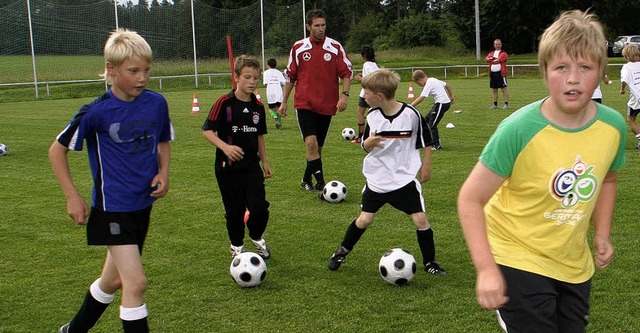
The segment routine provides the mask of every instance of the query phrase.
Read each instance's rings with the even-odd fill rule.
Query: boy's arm
[[[225,142],[217,136],[217,133],[211,130],[203,130],[203,136],[212,144],[223,151],[226,156],[232,161],[238,161],[242,159],[244,154],[243,150],[238,146],[234,145],[230,145]]]
[[[453,104],[455,99],[455,96],[452,89],[451,85],[449,83],[445,83],[445,89],[451,101],[451,104]]]
[[[258,135],[258,153],[264,172],[265,178],[271,178],[273,175],[273,173],[267,158],[266,147],[263,135]]]
[[[89,214],[89,208],[77,189],[72,179],[67,156],[69,149],[61,144],[57,141],[54,141],[50,147],[48,153],[50,162],[52,166],[54,174],[58,181],[67,200],[67,213],[76,224],[82,225],[86,224],[86,220]]]
[[[603,181],[601,190],[593,212],[592,220],[594,225],[595,232],[593,238],[593,243],[595,251],[595,257],[596,265],[600,268],[605,268],[613,258],[614,250],[610,240],[612,221],[616,193],[617,171],[607,173]]]
[[[476,289],[477,302],[486,310],[495,310],[504,305],[509,300],[506,296],[506,284],[499,268],[496,263],[490,247],[486,230],[486,222],[484,212],[484,207],[506,178],[496,174],[480,162],[478,162],[461,188],[458,198],[457,206],[461,226],[473,264],[477,272]]]
[[[168,192],[169,188],[169,176],[170,154],[170,144],[167,140],[167,142],[160,142],[158,145],[158,153],[159,165],[158,174],[154,177],[150,186],[157,187],[151,194],[151,196],[157,198],[161,198],[165,197]]]
[[[424,98],[425,97],[421,95],[417,97],[411,104],[411,106],[415,106],[419,104],[423,101]]]
[[[421,182],[425,182],[429,180],[431,177],[431,159],[432,151],[430,147],[427,147],[423,148],[423,155],[422,164],[420,169],[420,173],[419,177]]]

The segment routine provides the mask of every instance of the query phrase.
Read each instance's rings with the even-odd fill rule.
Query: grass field
[[[475,276],[459,226],[455,201],[460,187],[497,124],[512,111],[547,94],[539,79],[510,79],[511,111],[489,111],[490,93],[487,79],[448,79],[458,97],[451,110],[463,109],[461,114],[447,113],[440,127],[444,150],[433,153],[433,178],[424,185],[427,212],[436,234],[437,258],[450,275],[436,278],[420,271],[407,287],[393,287],[385,284],[376,271],[379,258],[388,248],[401,247],[418,254],[414,228],[408,217],[386,206],[342,267],[334,273],[327,269],[327,259],[341,240],[347,225],[359,214],[359,193],[364,181],[361,171],[363,150],[339,137],[342,128],[356,126],[357,86],[353,88],[349,109],[334,118],[324,153],[325,177],[343,181],[349,189],[347,201],[331,205],[298,188],[304,164],[304,148],[293,116],[285,119],[282,131],[270,126],[266,138],[268,155],[276,176],[266,181],[271,218],[265,237],[272,249],[267,278],[259,288],[242,289],[235,285],[228,274],[230,258],[221,202],[213,174],[213,148],[202,138],[200,127],[207,113],[191,114],[192,91],[166,92],[177,137],[172,144],[171,188],[168,196],[155,204],[150,231],[143,258],[149,281],[147,296],[152,332],[500,332],[494,313],[481,310],[475,301]],[[75,226],[67,216],[64,199],[47,160],[47,150],[54,137],[89,98],[0,103],[0,141],[11,149],[0,161],[0,332],[54,332],[74,315],[90,283],[98,276],[106,249],[86,246],[84,228]],[[595,274],[593,286],[589,332],[639,332],[640,284],[637,220],[637,182],[639,154],[629,133],[627,140],[627,164],[620,172],[613,235],[616,257],[610,267]],[[70,154],[73,176],[86,199],[90,199],[90,178],[85,152]],[[117,298],[92,332],[120,332]],[[623,112],[627,96],[618,95],[619,83],[603,87],[604,102]],[[207,110],[224,90],[199,90],[200,109]],[[403,82],[397,98],[406,99],[408,83]],[[419,106],[423,113],[430,107],[430,99]],[[454,129],[443,128],[449,122],[456,124]]]

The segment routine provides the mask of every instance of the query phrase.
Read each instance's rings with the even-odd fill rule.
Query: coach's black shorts
[[[308,136],[315,135],[317,138],[318,146],[323,147],[328,131],[332,118],[332,116],[327,115],[323,115],[313,112],[309,110],[301,109],[297,109],[297,118],[303,140]]]
[[[368,186],[365,186],[362,195],[362,212],[375,213],[384,205],[388,203],[397,209],[409,215],[421,212],[425,212],[424,200],[421,193],[421,185],[416,179],[401,188],[387,193],[380,193],[372,191]]]
[[[359,97],[358,104],[359,107],[366,108],[370,108],[370,107],[366,101],[363,97]]]
[[[92,206],[86,229],[88,245],[124,245],[137,244],[141,252],[145,241],[149,225],[152,206],[141,210],[130,212],[106,212]]]
[[[501,72],[491,72],[490,75],[490,88],[495,89],[507,87],[507,78],[504,76],[502,76]]]
[[[533,273],[499,265],[505,279],[507,286],[508,303],[497,311],[500,324],[507,332],[546,332],[583,333],[588,323],[589,305],[589,297],[591,286],[591,278],[585,282],[576,284],[560,281]]]

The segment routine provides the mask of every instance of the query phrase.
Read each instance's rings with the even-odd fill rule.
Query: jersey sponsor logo
[[[109,129],[109,137],[115,142],[119,144],[131,144],[131,152],[139,152],[154,149],[155,141],[155,134],[153,131],[154,123],[146,120],[139,121],[134,121],[124,124],[119,122],[110,124]]]
[[[302,59],[305,61],[310,61],[311,59],[311,53],[309,52],[304,52],[302,55]]]
[[[325,53],[324,56],[324,60],[327,62],[331,61],[332,57],[333,56],[329,53]]]
[[[233,133],[239,133],[237,132],[247,133],[251,133],[258,132],[257,128],[245,125],[241,126],[232,126],[231,129]]]
[[[413,130],[398,130],[396,131],[381,131],[376,134],[385,138],[411,138]]]

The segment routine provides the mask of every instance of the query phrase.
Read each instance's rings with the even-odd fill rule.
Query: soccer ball
[[[331,203],[338,203],[344,201],[346,197],[347,193],[347,189],[345,185],[341,182],[336,180],[333,180],[325,184],[321,197],[322,199],[327,201]]]
[[[6,155],[8,153],[8,149],[6,145],[1,143],[0,144],[0,156]]]
[[[413,279],[417,269],[416,261],[412,254],[405,250],[400,248],[393,248],[384,254],[381,258],[379,264],[379,272],[384,281],[392,285],[403,286]]]
[[[354,129],[352,128],[344,128],[342,131],[342,137],[346,140],[350,141],[355,139],[356,135],[356,133]]]
[[[234,281],[241,287],[254,287],[260,285],[265,278],[267,273],[267,267],[265,262],[257,253],[251,252],[243,252],[233,258],[230,267],[230,273]]]

